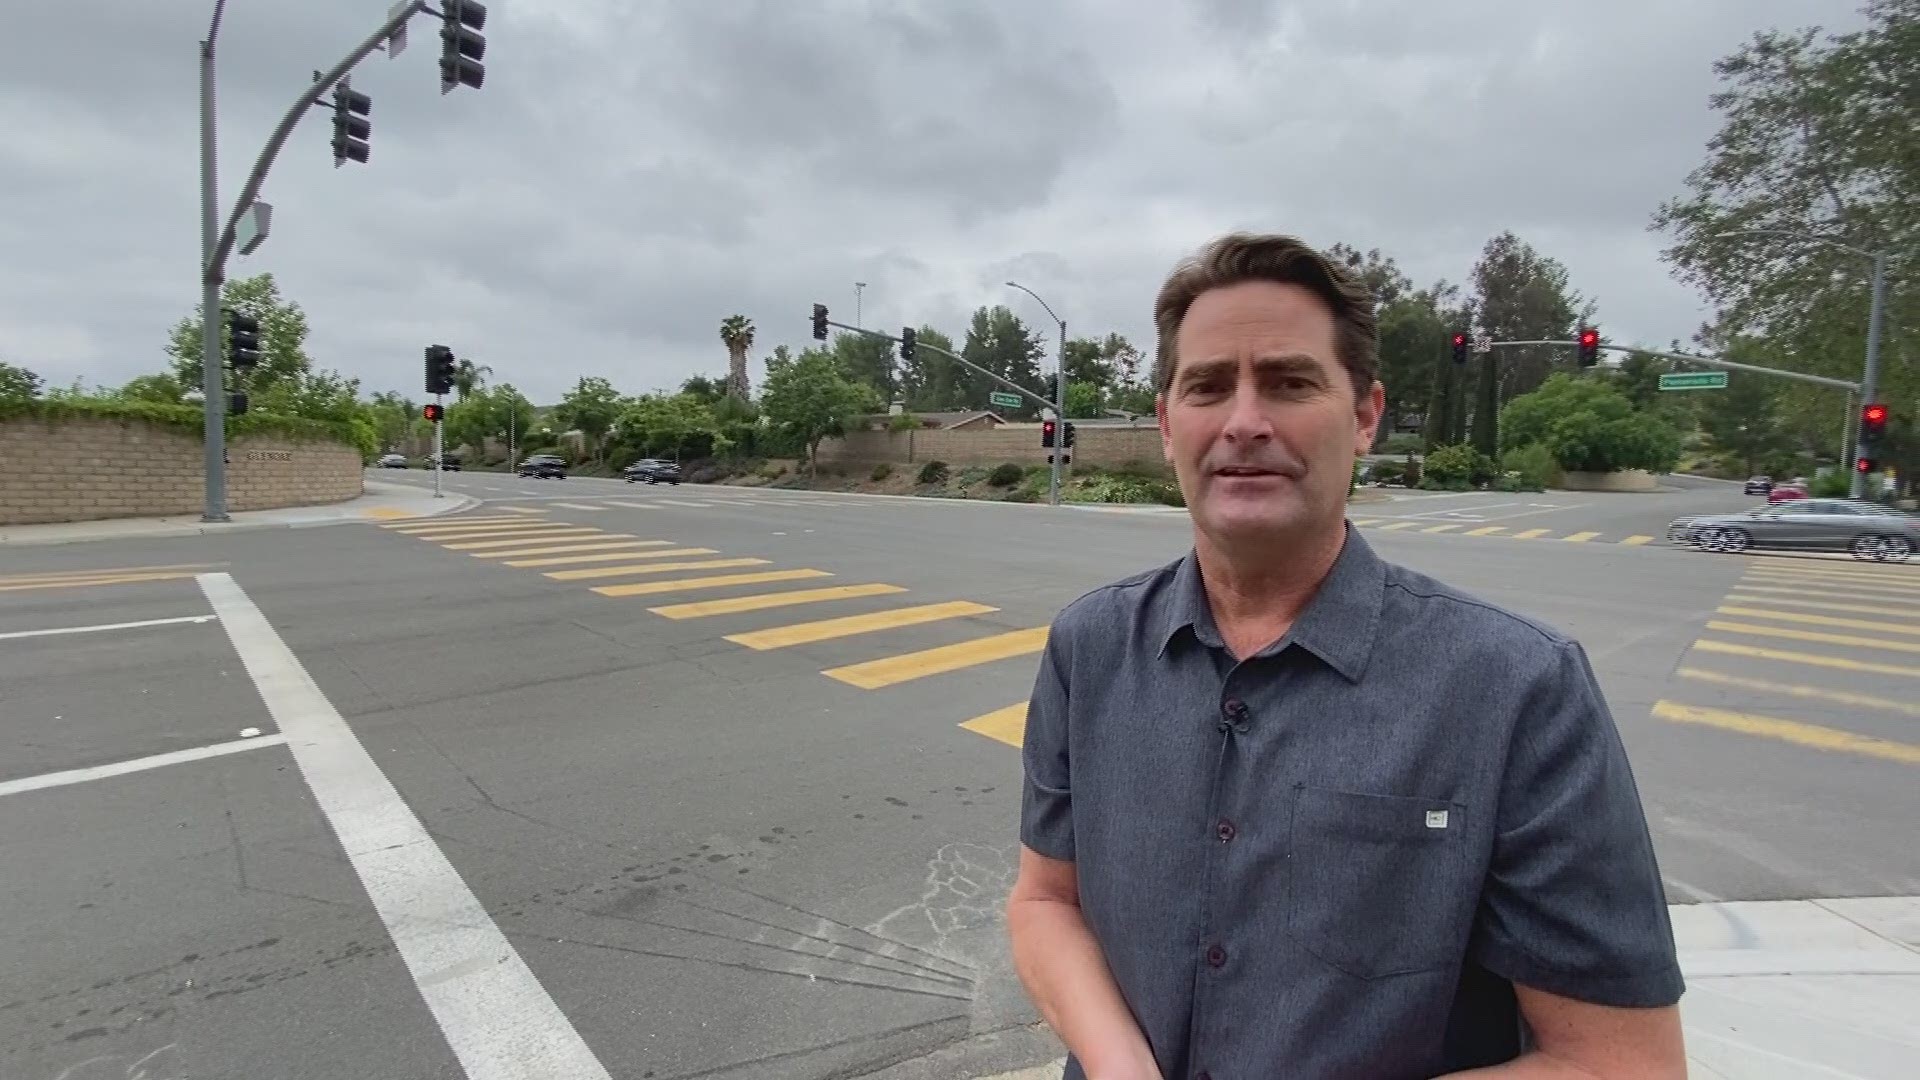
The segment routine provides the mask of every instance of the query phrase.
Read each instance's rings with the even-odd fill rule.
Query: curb
[[[358,516],[341,515],[300,521],[282,521],[156,524],[113,532],[45,537],[31,536],[10,536],[4,528],[0,528],[0,546],[61,546],[69,544],[121,540],[144,540],[219,535],[275,529],[305,529],[355,523],[369,523],[375,519]],[[412,515],[412,519],[436,517],[471,509],[481,504],[481,500],[465,495],[449,495],[445,508],[435,508],[432,512]],[[121,519],[67,523],[45,523],[49,525],[70,524],[77,528],[151,519]],[[38,524],[14,527],[25,529],[44,527]],[[380,485],[392,489],[399,489],[399,485]]]

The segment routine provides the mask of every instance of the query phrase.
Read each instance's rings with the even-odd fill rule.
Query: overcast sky
[[[860,280],[868,326],[932,323],[959,338],[974,306],[1003,302],[1034,324],[1046,313],[1000,284],[1012,276],[1044,296],[1077,335],[1118,331],[1150,350],[1152,294],[1176,258],[1228,228],[1271,230],[1389,252],[1418,283],[1464,279],[1487,237],[1508,228],[1568,266],[1610,340],[1655,344],[1690,336],[1704,316],[1698,296],[1671,279],[1646,221],[1698,162],[1714,129],[1711,64],[1763,27],[1860,25],[1847,0],[985,0],[493,0],[485,88],[438,95],[438,20],[419,16],[403,56],[372,55],[353,78],[373,99],[372,163],[333,169],[326,116],[316,111],[293,133],[263,192],[276,209],[272,239],[230,268],[235,277],[270,270],[310,317],[314,362],[419,398],[422,346],[443,341],[545,404],[586,373],[636,394],[726,369],[718,322],[740,312],[759,327],[753,367],[776,344],[806,345],[813,301],[851,322]],[[167,328],[198,302],[197,49],[213,0],[4,0],[0,31],[0,356],[60,384],[120,382],[163,367]],[[229,208],[268,133],[314,70],[332,65],[383,19],[389,0],[230,0],[220,38],[221,195]]]

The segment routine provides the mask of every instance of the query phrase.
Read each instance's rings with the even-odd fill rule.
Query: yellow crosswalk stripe
[[[1810,559],[1779,554],[1757,553],[1752,562],[1750,571],[1773,571],[1789,573],[1817,573],[1831,575],[1853,576],[1908,583],[1920,580],[1920,573],[1906,564],[1881,564],[1831,559]]]
[[[23,591],[63,588],[75,588],[173,580],[193,577],[194,573],[190,571],[168,571],[163,572],[48,579],[0,584],[0,592]]]
[[[1483,526],[1466,531],[1463,535],[1470,536],[1483,536],[1494,535],[1505,531],[1507,527],[1501,526]]]
[[[795,605],[902,593],[909,590],[900,586],[878,583],[860,584],[762,594],[649,608],[650,613],[677,620],[748,612]]]
[[[1656,537],[1642,534],[1635,534],[1627,537],[1619,543],[1623,546],[1638,546],[1650,543],[1656,539]]]
[[[1601,535],[1598,531],[1583,531],[1576,532],[1565,537],[1561,538],[1562,542],[1577,543],[1585,543]]]
[[[1920,643],[1898,642],[1860,636],[1807,631],[1745,623],[1710,620],[1706,625],[1710,630],[1815,643],[1893,651],[1920,653]]]
[[[1683,678],[1720,685],[1811,700],[1828,701],[1845,706],[1895,712],[1920,718],[1920,704],[1816,686],[1772,682],[1768,680],[1742,677],[1712,670],[1683,666],[1674,673]]]
[[[980,664],[1039,652],[1045,645],[1050,628],[1041,626],[981,638],[823,671],[826,676],[863,689],[877,689],[920,678],[962,669]]]
[[[833,576],[830,572],[813,569],[794,569],[730,575],[724,575],[656,582],[645,582],[593,587],[592,591],[601,595],[616,598],[640,595],[651,595],[680,591],[809,579]]]
[[[1920,624],[1883,622],[1742,606],[1720,606],[1715,613],[1748,618],[1765,618],[1808,625],[1899,634],[1920,635]]]
[[[647,559],[717,554],[716,549],[693,547],[637,551],[633,550],[605,551],[588,554],[559,555],[537,558],[511,559],[504,561],[502,565],[517,568],[530,568],[585,563],[600,563],[633,559]]]
[[[771,560],[760,558],[730,558],[726,559],[701,560],[632,565],[545,572],[544,577],[559,581],[591,580],[603,578],[713,569],[728,569],[771,564]]]
[[[1726,598],[1728,602],[1783,605],[1862,614],[1901,616],[1911,616],[1915,611],[1910,608],[1899,608],[1862,604],[1833,603],[1820,601],[1800,599],[1793,596],[1766,596],[1748,595],[1766,590],[1743,585],[1736,587],[1746,591],[1729,594]],[[1786,592],[1791,592],[1796,590],[1775,590]]]
[[[1458,523],[1433,525],[1419,530],[1423,533],[1442,533],[1460,528]]]
[[[1852,588],[1823,583],[1807,584],[1764,584],[1750,578],[1739,582],[1734,588],[1747,592],[1757,592],[1788,596],[1816,596],[1824,598],[1905,601],[1906,596],[1875,591],[1867,587]]]
[[[1681,704],[1663,700],[1655,702],[1651,713],[1656,717],[1675,722],[1705,725],[1788,742],[1828,751],[1852,753],[1907,764],[1920,765],[1920,746],[1862,735],[1837,729],[1778,718]]]
[[[1745,575],[1745,580],[1765,581],[1772,584],[1796,583],[1807,587],[1864,589],[1909,595],[1920,596],[1920,576],[1910,580],[1893,580],[1840,572],[1754,570]]]
[[[1864,673],[1914,677],[1920,677],[1920,667],[1855,660],[1848,658],[1755,646],[1709,639],[1696,640],[1692,648],[1699,651],[1741,656],[1784,663],[1794,663]]]
[[[631,534],[610,533],[590,527],[581,526],[510,539],[499,538],[442,543],[441,546],[453,551],[476,551],[506,549],[528,543],[567,540],[579,541],[590,540],[607,540],[621,538],[631,538]]]
[[[1383,519],[1373,518],[1367,519],[1351,519],[1350,523],[1356,527],[1366,527],[1378,524]]]
[[[1517,533],[1511,538],[1523,540],[1528,540],[1547,535],[1552,531],[1544,528],[1534,528]]]
[[[488,559],[603,551],[614,549],[652,548],[665,546],[675,542],[663,540],[607,539],[608,536],[625,536],[630,534],[600,534],[572,542],[563,542],[545,546],[525,547],[513,546],[503,550],[490,549],[471,552],[474,557]]]
[[[380,525],[383,530],[404,533],[413,533],[418,531],[480,525],[530,524],[527,518],[513,516],[488,516],[469,518],[457,518],[435,517]]]
[[[1022,702],[980,716],[961,723],[960,727],[1018,748],[1023,746],[1028,703]]]
[[[948,619],[990,613],[999,609],[967,600],[914,606],[801,623],[726,636],[725,640],[756,650],[766,650],[833,639],[865,633],[923,624]]]
[[[519,514],[543,514],[547,511],[542,508],[537,508],[514,506],[501,506],[496,509]]]
[[[0,584],[25,583],[44,581],[177,571],[195,571],[209,569],[221,564],[164,564],[103,568],[93,568],[25,573],[0,576]]]
[[[496,535],[504,536],[537,533],[544,530],[566,527],[564,524],[523,520],[512,523],[452,526],[441,525],[432,528],[407,531],[403,535],[427,539],[435,539],[457,537]]]
[[[1399,521],[1393,523],[1381,526],[1379,531],[1399,531],[1413,528],[1422,523],[1415,521]]]

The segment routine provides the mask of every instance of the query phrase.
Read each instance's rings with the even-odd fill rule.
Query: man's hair
[[[1346,369],[1357,395],[1365,395],[1377,376],[1377,331],[1373,297],[1353,274],[1295,237],[1270,234],[1234,233],[1217,238],[1195,254],[1179,262],[1160,290],[1155,303],[1155,321],[1158,335],[1154,381],[1157,392],[1168,392],[1177,366],[1179,332],[1190,306],[1204,291],[1250,281],[1264,281],[1302,286],[1328,305],[1334,320],[1336,357]]]

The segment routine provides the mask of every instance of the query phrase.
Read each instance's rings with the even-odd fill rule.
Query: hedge
[[[0,403],[0,420],[23,418],[50,422],[78,418],[141,421],[204,439],[204,413],[200,407],[133,400],[62,398]],[[325,421],[255,412],[224,418],[228,436],[271,435],[304,442],[330,441],[360,448],[364,455],[366,436],[373,434],[369,426],[351,421]]]

